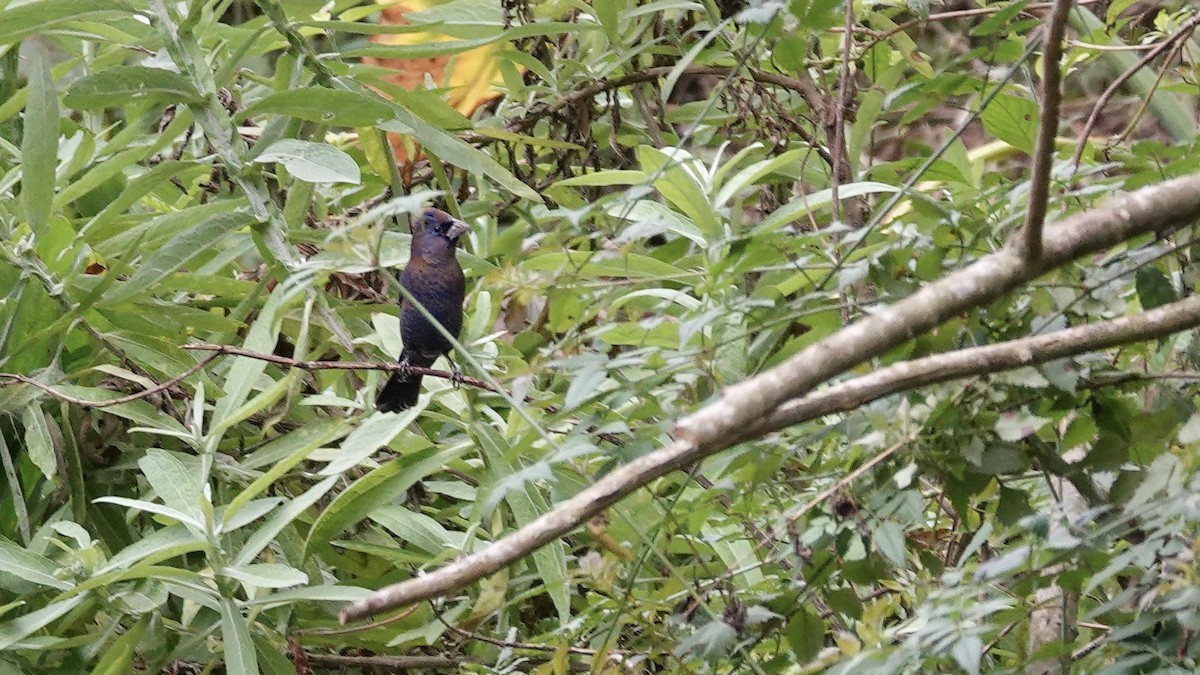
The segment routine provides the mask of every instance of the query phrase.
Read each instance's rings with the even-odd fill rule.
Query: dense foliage
[[[1199,343],[1191,333],[911,391],[745,443],[639,490],[595,521],[485,581],[370,626],[340,627],[337,610],[381,586],[439,566],[523,526],[604,473],[663,444],[675,420],[737,383],[1003,245],[1025,217],[1037,127],[1041,8],[1015,1],[942,16],[925,4],[594,0],[414,3],[403,24],[384,24],[371,3],[40,0],[0,3],[0,373],[0,398],[0,673],[383,672],[401,665],[492,672],[642,671],[876,672],[1013,669],[1070,659],[1083,673],[1195,668],[1200,609],[1196,578]],[[1064,62],[1065,96],[1048,220],[1093,207],[1105,195],[1196,170],[1196,15],[1188,3],[1123,1],[1072,9]],[[1082,260],[916,338],[860,369],[1136,313],[1189,295],[1198,275],[1191,227]],[[469,280],[458,364],[505,394],[428,378],[420,405],[399,415],[373,412],[385,371],[289,368],[283,361],[391,361],[400,351],[394,273],[408,258],[407,215],[435,202],[473,225],[460,256]],[[446,55],[494,75],[490,103],[450,106],[464,80],[416,78],[412,90],[395,84],[386,65],[444,63]],[[234,346],[282,361],[183,349],[199,343]],[[1037,637],[1035,609],[1058,614],[1057,638]],[[1126,69],[1134,75],[1112,96],[1100,95]]]

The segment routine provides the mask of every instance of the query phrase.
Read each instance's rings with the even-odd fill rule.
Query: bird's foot
[[[452,363],[451,363],[452,373],[450,380],[452,384],[455,388],[459,388],[464,382],[464,377],[457,365]]]

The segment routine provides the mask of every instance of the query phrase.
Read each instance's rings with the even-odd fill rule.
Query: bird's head
[[[413,255],[424,258],[430,262],[435,262],[448,255],[453,258],[455,247],[459,239],[469,228],[466,223],[441,210],[427,207],[413,224]]]
[[[422,234],[434,236],[448,241],[452,246],[458,241],[459,237],[470,228],[466,223],[441,210],[434,208],[425,208],[422,214],[419,229],[423,230]]]

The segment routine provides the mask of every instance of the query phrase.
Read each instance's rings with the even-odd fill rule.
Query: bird
[[[457,339],[461,331],[465,290],[465,276],[455,254],[459,238],[470,228],[466,223],[437,208],[426,208],[413,223],[410,260],[400,275],[400,283],[448,333]],[[442,355],[448,356],[453,344],[403,294],[400,303],[400,331],[403,347],[399,360],[399,364],[428,368]],[[393,373],[376,399],[376,409],[382,412],[400,412],[417,404],[423,375],[400,371]],[[456,378],[462,377],[452,361],[452,367]]]

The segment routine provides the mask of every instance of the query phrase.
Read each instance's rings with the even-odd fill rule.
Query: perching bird
[[[464,274],[456,258],[456,245],[459,238],[468,228],[467,224],[438,209],[428,208],[413,223],[410,261],[400,276],[400,284],[456,339],[461,331],[465,290]],[[429,367],[442,355],[448,355],[453,345],[407,298],[401,297],[400,320],[403,349],[398,362],[412,366]],[[422,377],[418,374],[393,373],[377,398],[377,409],[382,412],[396,412],[412,407],[417,403]]]

